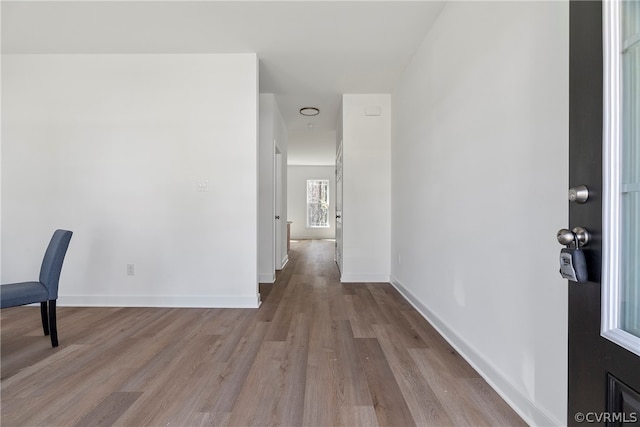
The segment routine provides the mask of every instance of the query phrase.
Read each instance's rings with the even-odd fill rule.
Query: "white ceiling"
[[[237,53],[256,52],[260,60],[260,93],[274,93],[289,130],[295,132],[309,131],[308,124],[313,123],[312,131],[326,132],[335,130],[341,93],[389,93],[445,4],[439,1],[122,1],[8,1],[2,0],[2,53]],[[297,111],[304,106],[316,106],[322,113],[314,118],[303,118]]]

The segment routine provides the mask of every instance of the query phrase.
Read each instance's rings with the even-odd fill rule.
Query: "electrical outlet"
[[[134,264],[127,264],[127,275],[135,275],[135,268]]]

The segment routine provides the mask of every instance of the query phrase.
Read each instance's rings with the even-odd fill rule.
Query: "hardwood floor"
[[[279,274],[275,285],[260,285],[264,303],[257,309],[58,308],[60,347],[53,349],[42,334],[38,307],[4,308],[1,313],[1,426],[242,426],[257,425],[308,426],[518,426],[526,424],[389,284],[341,284],[333,258],[333,241],[302,241],[292,243],[289,265]]]

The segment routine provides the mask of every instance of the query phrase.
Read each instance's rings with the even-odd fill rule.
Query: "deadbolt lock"
[[[580,204],[586,203],[589,197],[589,191],[588,187],[584,185],[579,185],[581,186],[571,187],[568,192],[568,198],[570,202],[574,202]]]

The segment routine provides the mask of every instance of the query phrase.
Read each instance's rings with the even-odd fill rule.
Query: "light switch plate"
[[[208,185],[208,180],[201,180],[196,183],[196,191],[201,192],[207,192],[209,188]]]

